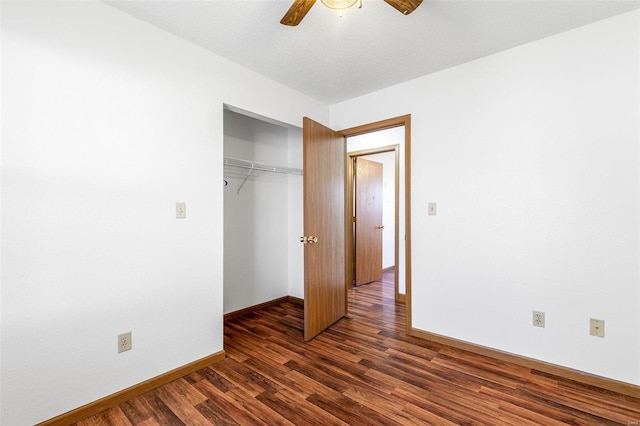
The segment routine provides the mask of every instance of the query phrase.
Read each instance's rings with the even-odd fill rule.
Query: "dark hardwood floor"
[[[405,335],[404,305],[394,303],[392,271],[380,282],[365,285],[349,292],[349,315],[309,343],[303,341],[303,312],[300,306],[286,303],[229,321],[225,327],[226,359],[80,422],[77,426],[96,425],[405,425],[640,425],[640,399],[634,398],[587,386],[517,366]]]

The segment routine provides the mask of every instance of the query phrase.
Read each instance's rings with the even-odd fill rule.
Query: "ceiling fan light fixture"
[[[344,10],[349,8],[355,5],[358,1],[359,0],[321,0],[322,4],[328,8],[336,10]]]

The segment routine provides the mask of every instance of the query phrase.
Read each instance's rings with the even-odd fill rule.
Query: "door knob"
[[[377,229],[384,229],[384,225],[379,225],[381,226],[377,226]]]
[[[304,243],[302,244],[308,244],[306,243],[312,244],[317,242],[318,240],[318,238],[313,236],[304,236],[300,237],[300,242]]]

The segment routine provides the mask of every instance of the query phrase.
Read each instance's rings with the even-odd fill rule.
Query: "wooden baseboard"
[[[38,424],[37,426],[64,426],[72,424],[145,393],[156,388],[203,368],[216,363],[224,359],[225,354],[224,350],[180,367],[108,396]]]
[[[304,300],[296,297],[290,296],[285,296],[276,299],[258,304],[225,314],[224,315],[224,323],[232,319],[247,315],[263,309],[278,305],[284,302],[288,302],[299,305],[304,305]]]
[[[640,387],[632,384],[615,380],[546,362],[507,352],[440,335],[413,328],[410,334],[415,337],[442,344],[499,360],[508,362],[542,372],[587,385],[596,387],[636,398],[640,398]]]
[[[299,298],[292,296],[288,296],[288,298],[287,298],[289,302],[294,304],[303,306],[304,304],[304,299]]]
[[[243,316],[247,315],[260,310],[267,308],[289,301],[289,296],[285,296],[276,299],[258,304],[251,306],[235,311],[224,314],[224,322]]]

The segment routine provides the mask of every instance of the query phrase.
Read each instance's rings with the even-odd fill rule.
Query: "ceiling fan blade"
[[[405,15],[412,13],[422,2],[422,0],[383,0],[387,3]]]
[[[281,24],[291,26],[297,26],[302,20],[317,0],[295,0],[291,7],[289,9],[280,22]]]

